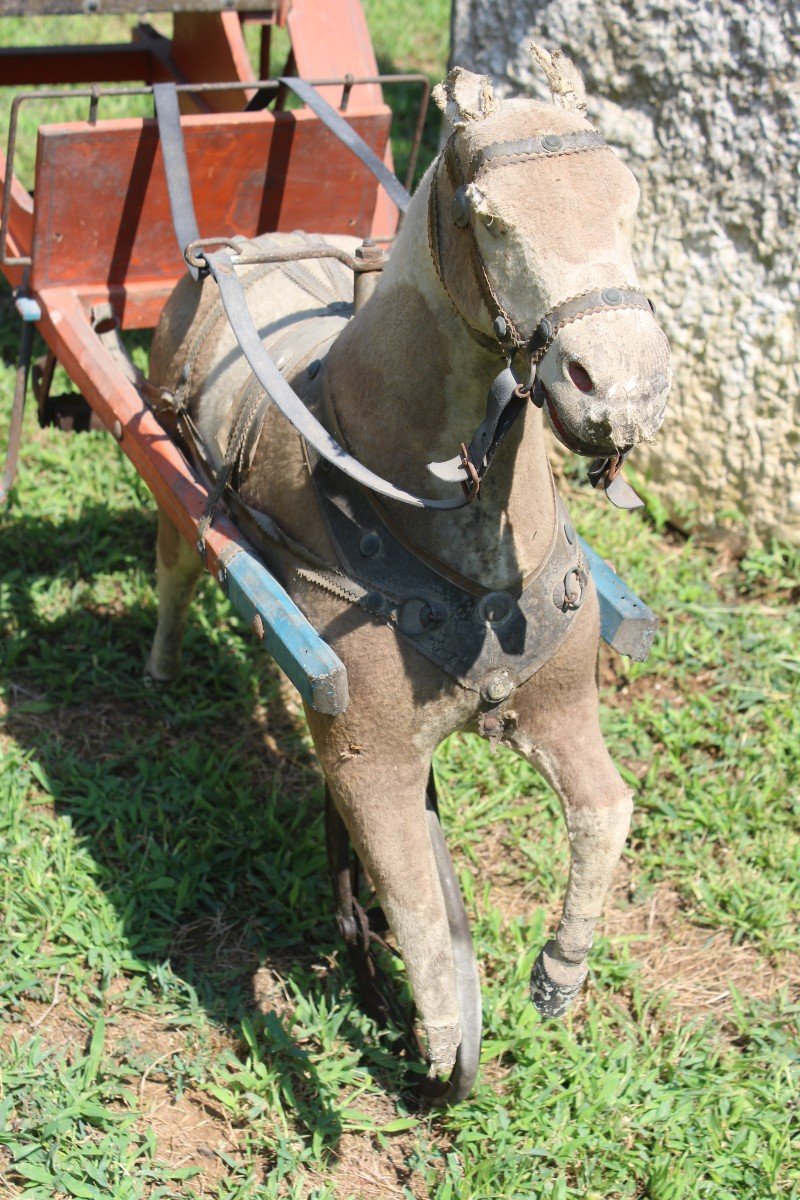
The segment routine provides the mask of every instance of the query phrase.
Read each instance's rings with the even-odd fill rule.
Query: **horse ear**
[[[460,67],[453,67],[445,80],[433,89],[432,97],[454,128],[461,127],[468,122],[483,119],[496,109],[496,103],[489,77],[475,74]]]
[[[587,111],[585,85],[578,69],[570,59],[557,50],[551,54],[541,46],[531,41],[529,48],[535,63],[541,67],[546,75],[554,104],[567,110],[576,112],[582,115]]]

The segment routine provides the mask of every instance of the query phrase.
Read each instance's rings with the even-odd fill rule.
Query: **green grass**
[[[452,737],[437,756],[444,819],[467,897],[484,978],[485,1033],[483,1074],[473,1098],[449,1114],[426,1116],[409,1104],[391,1033],[379,1033],[359,1011],[339,946],[327,885],[321,822],[322,784],[302,722],[284,703],[276,671],[207,579],[195,604],[182,678],[169,693],[144,688],[141,671],[155,616],[153,577],[154,508],[145,488],[109,437],[40,432],[29,417],[20,482],[0,523],[0,877],[4,914],[0,953],[0,1194],[4,1197],[249,1198],[398,1196],[469,1200],[757,1199],[799,1196],[797,923],[800,906],[800,670],[797,551],[772,545],[735,562],[671,532],[657,513],[624,515],[606,508],[574,477],[568,500],[582,533],[661,614],[662,628],[647,665],[604,659],[604,724],[612,752],[637,791],[637,812],[611,922],[597,944],[588,996],[565,1022],[544,1023],[527,1001],[527,977],[566,879],[566,841],[554,799],[527,766],[471,737]],[[367,5],[381,62],[443,72],[445,7],[429,3],[409,31],[405,6]],[[0,292],[0,440],[10,403],[17,327],[7,289]],[[688,975],[679,968],[662,988],[658,964],[685,956],[687,945],[721,1000],[685,1006]],[[663,904],[669,920],[648,930],[648,917]]]

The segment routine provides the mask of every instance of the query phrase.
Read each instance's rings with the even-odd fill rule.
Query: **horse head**
[[[455,67],[433,95],[454,128],[436,167],[431,187],[430,236],[441,280],[472,335],[488,345],[499,342],[510,358],[522,353],[529,364],[533,399],[544,406],[558,440],[582,455],[624,455],[638,442],[652,439],[662,424],[671,378],[668,343],[639,284],[632,258],[632,234],[639,193],[634,176],[586,119],[583,82],[570,60],[531,46],[535,58],[546,71],[554,103],[495,96],[489,79]]]

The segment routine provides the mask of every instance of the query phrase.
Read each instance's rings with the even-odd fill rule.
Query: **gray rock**
[[[532,38],[551,50],[561,47],[583,72],[589,99],[588,115],[636,174],[642,189],[636,248],[641,280],[671,341],[675,379],[667,418],[656,445],[637,448],[631,465],[649,478],[648,488],[678,525],[718,533],[748,527],[762,538],[775,534],[800,545],[800,369],[798,365],[800,278],[800,8],[791,0],[640,0],[635,4],[618,0],[454,0],[452,62],[491,75],[501,93],[529,92],[548,99],[546,81],[532,62],[526,46]]]

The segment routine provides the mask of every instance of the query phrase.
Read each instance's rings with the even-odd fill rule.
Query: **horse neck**
[[[485,350],[471,337],[438,279],[428,243],[427,212],[430,171],[415,195],[383,276],[373,296],[343,331],[329,353],[326,382],[331,404],[349,449],[366,465],[404,488],[429,497],[453,496],[455,487],[437,482],[425,464],[452,458],[484,418],[488,387],[504,363],[499,355]],[[544,444],[541,413],[530,404],[499,448],[482,488],[480,500],[463,509],[449,512],[423,511],[393,502],[387,505],[392,518],[407,537],[461,573],[489,588],[506,588],[537,569],[548,551],[555,517],[553,484]]]

